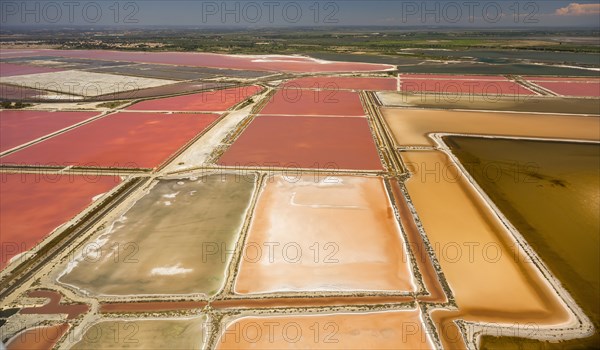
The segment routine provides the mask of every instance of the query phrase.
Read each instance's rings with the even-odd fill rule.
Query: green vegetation
[[[239,106],[235,109],[239,109],[238,110],[243,108],[255,102],[254,99],[251,98],[247,100],[238,105]]]
[[[113,109],[122,105],[130,101],[113,101],[111,102],[107,102],[96,105],[96,107],[101,108],[106,108]]]
[[[13,39],[21,43],[27,42],[27,36],[38,45],[49,45],[67,49],[112,49],[144,51],[189,51],[256,54],[329,52],[350,53],[356,52],[389,55],[396,55],[399,50],[413,48],[466,50],[479,49],[552,51],[557,52],[577,52],[600,53],[600,46],[569,40],[570,37],[598,37],[600,32],[596,30],[556,30],[456,31],[436,31],[420,30],[410,31],[386,27],[357,27],[341,28],[334,29],[328,28],[289,28],[242,30],[225,30],[215,31],[180,28],[172,29],[117,30],[64,31],[59,33],[44,31],[35,31],[19,34]],[[424,54],[420,53],[420,57],[444,59],[443,55]],[[6,43],[11,42],[11,34],[7,32],[1,42]],[[556,37],[567,38],[560,42]]]
[[[20,109],[32,106],[32,104],[20,102],[20,101],[14,103],[9,101],[3,101],[1,102],[0,103],[0,107],[4,109]]]

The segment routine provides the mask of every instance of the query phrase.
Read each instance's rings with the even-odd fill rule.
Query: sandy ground
[[[433,347],[421,318],[419,309],[406,309],[408,310],[362,313],[343,313],[312,315],[258,316],[250,316],[241,318],[229,323],[217,344],[217,349],[370,349],[432,349]]]
[[[471,134],[506,135],[512,136],[539,137],[562,139],[572,139],[595,140],[600,139],[600,119],[593,117],[538,114],[452,111],[390,108],[382,108],[383,115],[395,139],[397,146],[434,146],[434,141],[429,138],[428,134],[437,132]]]
[[[188,319],[144,319],[122,320],[104,320],[93,325],[71,349],[141,349],[201,349],[204,342],[205,334],[206,318],[202,316]]]
[[[254,177],[210,175],[198,178],[161,180],[152,189],[117,220],[109,225],[106,231],[79,249],[75,259],[69,263],[59,281],[95,295],[114,295],[123,296],[135,294],[144,295],[182,294],[202,293],[209,295],[215,294],[221,287],[231,255],[226,252],[233,249],[254,187]]]
[[[415,290],[405,246],[395,219],[381,179],[364,177],[326,177],[314,178],[309,174],[300,179],[283,176],[277,176],[267,184],[260,196],[246,242],[234,291],[242,294],[280,292],[323,291],[361,291],[378,290],[411,292]]]
[[[87,97],[111,94],[127,91],[133,91],[175,83],[176,81],[125,76],[70,70],[69,71],[33,74],[0,78],[0,83],[7,83],[15,85]]]

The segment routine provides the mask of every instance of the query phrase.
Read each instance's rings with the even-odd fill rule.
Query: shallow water
[[[162,179],[152,189],[117,220],[113,221],[101,235],[88,243],[78,253],[75,267],[69,266],[59,281],[96,295],[165,294],[189,294],[194,293],[215,294],[222,286],[226,268],[231,258],[254,186],[254,175],[224,175],[209,175],[195,179]]]
[[[217,349],[362,349],[408,349],[412,350],[433,348],[426,325],[422,321],[419,309],[408,309],[381,312],[314,314],[300,314],[241,317],[228,324],[217,344]]]

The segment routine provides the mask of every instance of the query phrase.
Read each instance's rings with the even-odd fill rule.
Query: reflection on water
[[[598,330],[600,318],[600,247],[600,146],[596,143],[580,143],[462,137],[447,137],[445,140],[467,170],[503,213],[521,233],[587,314]],[[597,343],[600,337],[597,332],[592,341]]]

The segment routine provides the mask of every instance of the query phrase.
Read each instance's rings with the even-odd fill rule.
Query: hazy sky
[[[75,1],[71,0],[43,1],[19,1],[1,0],[0,23],[7,26],[18,25],[57,25],[83,25],[90,26],[99,25],[158,26],[179,25],[223,27],[241,26],[248,27],[291,26],[347,26],[352,25],[409,26],[500,27],[593,26],[600,27],[600,4],[596,1],[581,1],[577,2],[544,0],[540,1],[415,1],[393,0],[384,1],[354,0],[319,1],[311,0],[283,1],[205,1],[201,0],[173,1],[141,0],[135,1]]]

